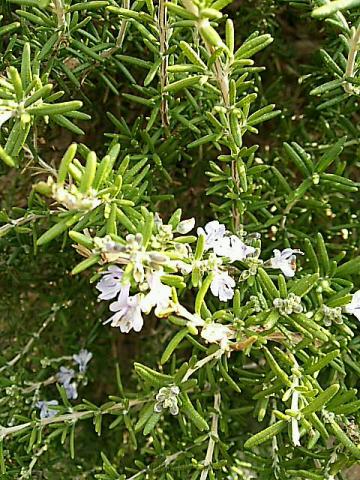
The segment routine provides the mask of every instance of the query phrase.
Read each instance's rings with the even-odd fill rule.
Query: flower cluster
[[[179,413],[178,401],[178,397],[180,390],[178,386],[173,385],[169,387],[162,387],[159,391],[156,396],[156,402],[154,407],[154,411],[158,413],[162,412],[165,409],[169,409],[170,413],[175,416]]]
[[[85,212],[93,210],[107,199],[103,196],[99,196],[97,191],[91,187],[85,193],[80,191],[80,190],[74,183],[66,184],[56,182],[53,177],[48,176],[47,182],[40,182],[35,185],[35,189],[41,193],[54,200],[59,205],[70,211],[80,211]]]
[[[331,323],[341,324],[343,323],[342,312],[342,311],[341,307],[332,308],[327,306],[328,305],[323,305],[321,311],[321,312],[323,316],[323,321],[325,326],[330,326],[333,324]]]
[[[86,371],[88,364],[92,358],[92,353],[85,349],[81,349],[78,354],[72,355],[73,362],[78,368],[78,373],[73,369],[61,366],[59,371],[56,375],[56,381],[64,387],[67,398],[74,401],[78,396],[76,380],[80,379]],[[50,407],[59,405],[58,400],[52,400],[48,401],[44,400],[39,400],[35,405],[40,411],[40,419],[50,418],[56,415],[58,411]]]
[[[138,293],[134,295],[130,295],[131,284],[124,279],[124,273],[122,269],[114,265],[110,267],[103,275],[102,279],[98,283],[96,287],[100,292],[99,299],[104,299],[109,300],[117,297],[117,300],[110,304],[110,311],[115,313],[105,323],[109,323],[114,327],[118,327],[122,333],[127,333],[131,330],[138,332],[142,329],[143,323],[142,312],[149,313],[154,306],[155,308],[155,315],[160,316],[169,309],[171,297],[171,288],[161,282],[161,271],[155,271],[147,273],[146,277],[146,281],[140,282],[140,288],[148,290],[147,294]],[[136,278],[145,280],[142,276]]]
[[[78,367],[78,373],[73,369],[62,366],[61,365],[60,370],[57,374],[57,380],[64,388],[68,399],[76,400],[78,396],[77,388],[78,384],[77,381],[78,377],[80,377],[86,372],[87,366],[92,357],[92,353],[85,349],[81,349],[79,353],[73,355],[73,361]]]
[[[290,293],[286,299],[276,298],[274,299],[273,303],[274,307],[278,309],[281,314],[285,315],[289,315],[293,313],[300,313],[303,311],[303,307],[301,303],[301,297],[298,296],[293,293]]]
[[[279,269],[288,277],[293,277],[295,269],[295,254],[302,252],[288,248],[282,251],[275,250],[273,258],[265,262],[259,259],[260,247],[249,244],[251,240],[247,239],[245,235],[239,237],[227,231],[224,225],[215,220],[206,224],[204,228],[197,228],[198,235],[195,252],[191,245],[191,240],[197,237],[181,237],[191,232],[195,224],[194,219],[184,220],[175,225],[165,225],[157,214],[150,237],[146,242],[140,233],[127,235],[124,243],[120,243],[119,239],[108,236],[94,239],[94,253],[101,253],[102,263],[111,263],[107,270],[100,273],[101,278],[96,287],[99,292],[98,300],[115,300],[108,306],[113,315],[105,322],[119,328],[122,333],[127,333],[133,330],[137,332],[143,328],[143,314],[149,314],[153,309],[156,316],[160,318],[173,313],[190,321],[194,327],[203,326],[202,336],[207,342],[225,344],[229,337],[229,331],[220,336],[214,333],[214,326],[206,325],[202,319],[188,311],[178,303],[176,291],[172,286],[178,286],[180,273],[183,277],[180,281],[182,285],[191,278],[193,286],[197,286],[194,278],[211,275],[210,292],[225,303],[233,298],[236,284],[236,278],[240,279],[242,267],[248,268],[255,274],[258,265],[264,265],[270,268]]]

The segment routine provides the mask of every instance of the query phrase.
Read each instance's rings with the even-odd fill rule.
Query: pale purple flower
[[[276,249],[273,252],[274,256],[270,260],[270,266],[275,269],[280,269],[286,277],[292,277],[295,275],[296,265],[296,254],[303,254],[303,252],[297,249],[287,248],[281,251]]]
[[[354,315],[359,321],[360,319],[360,290],[359,290],[353,294],[351,302],[345,306],[345,312]]]
[[[77,385],[75,382],[71,382],[75,375],[75,371],[72,369],[67,368],[62,366],[59,371],[57,375],[57,379],[60,384],[62,384],[65,390],[68,399],[76,399],[78,395],[77,390]]]
[[[50,418],[55,416],[58,412],[59,411],[49,408],[49,406],[55,406],[59,405],[57,400],[53,400],[47,401],[43,400],[45,401],[38,401],[35,406],[39,409],[40,409],[40,419]]]
[[[225,301],[233,299],[234,293],[235,281],[227,272],[223,271],[216,271],[214,277],[210,286],[210,289],[214,296],[217,296],[221,301]]]
[[[75,375],[75,371],[72,369],[67,368],[67,367],[62,366],[61,365],[60,370],[57,374],[57,378],[58,382],[65,386],[66,385],[70,384],[71,381]]]
[[[96,289],[102,293],[97,297],[101,300],[109,300],[115,298],[120,291],[123,287],[122,283],[123,271],[122,269],[115,265],[111,265],[107,271],[103,273],[103,276],[96,286]]]
[[[79,353],[73,355],[73,359],[75,363],[79,366],[79,371],[80,373],[84,373],[87,369],[87,365],[91,359],[93,355],[93,354],[85,349],[81,349]]]
[[[110,311],[115,312],[114,315],[104,322],[104,324],[110,323],[112,327],[119,327],[122,333],[129,333],[132,329],[138,333],[142,328],[143,324],[143,320],[141,312],[141,298],[140,294],[129,296],[130,285],[127,285],[122,288],[118,300],[110,304]]]
[[[204,229],[200,227],[197,230],[198,235],[205,235],[205,250],[211,249],[215,246],[216,242],[223,238],[225,234],[226,230],[225,225],[221,224],[216,220],[210,222],[205,225]]]
[[[77,389],[77,385],[75,382],[71,382],[71,383],[63,385],[66,393],[67,398],[73,400],[77,399],[78,395]]]
[[[147,280],[150,288],[150,290],[141,301],[141,308],[144,313],[148,314],[154,306],[155,308],[155,316],[161,316],[163,312],[167,312],[170,306],[171,296],[171,287],[164,285],[161,281],[161,272],[154,272],[148,276]]]
[[[231,235],[231,236],[223,238],[215,242],[214,251],[217,256],[229,258],[231,264],[236,261],[241,261],[245,260],[247,256],[252,254],[255,252],[255,248],[247,245],[243,242],[235,235]]]

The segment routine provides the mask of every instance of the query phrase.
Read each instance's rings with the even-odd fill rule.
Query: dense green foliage
[[[0,477],[6,479],[60,479],[139,480],[274,479],[345,480],[360,460],[360,346],[358,338],[360,316],[359,187],[360,4],[358,0],[200,0],[134,0],[0,0],[0,280],[2,295],[0,306]]]

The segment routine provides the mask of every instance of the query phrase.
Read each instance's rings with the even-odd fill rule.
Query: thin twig
[[[224,351],[225,350],[219,349],[215,351],[215,352],[200,360],[194,365],[194,367],[189,369],[184,377],[183,376],[182,382],[184,382],[188,380],[192,374],[209,362],[214,359],[218,359],[223,355]]]
[[[206,456],[204,462],[205,469],[201,473],[200,480],[205,480],[207,479],[211,464],[212,464],[215,445],[218,438],[218,425],[220,409],[221,396],[218,391],[214,396],[214,412],[212,415],[212,421],[211,430],[209,436],[209,441],[207,449]]]
[[[169,119],[169,113],[168,98],[165,89],[168,84],[168,55],[167,53],[168,49],[169,31],[167,13],[167,8],[165,4],[165,0],[159,0],[158,26],[159,28],[160,52],[161,58],[160,79],[161,93],[161,105],[160,107],[161,119],[165,134],[168,134],[170,124]]]
[[[35,340],[39,338],[42,333],[48,326],[48,325],[54,321],[56,316],[56,312],[52,312],[52,313],[43,323],[37,332],[35,332],[24,347],[19,353],[3,366],[0,369],[0,373],[7,369],[7,368],[12,367],[29,351],[33,344]]]
[[[127,28],[128,23],[128,19],[123,19],[120,24],[119,32],[117,37],[116,39],[115,46],[101,53],[100,56],[104,58],[108,58],[109,57],[114,53],[121,48],[124,40]],[[124,0],[123,4],[123,8],[128,9],[130,9],[130,0]]]
[[[88,410],[86,411],[78,411],[66,414],[41,419],[36,421],[36,423],[32,422],[27,422],[17,425],[9,427],[0,427],[0,442],[8,436],[33,426],[45,427],[46,426],[54,423],[71,422],[76,422],[81,419],[85,417],[90,417],[98,414],[100,410]],[[144,400],[130,400],[127,405],[120,403],[111,406],[105,410],[101,411],[100,412],[102,415],[111,413],[117,410],[122,410],[126,408],[130,408],[147,402]]]

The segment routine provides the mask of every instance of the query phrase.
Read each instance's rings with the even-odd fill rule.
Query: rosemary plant
[[[301,480],[355,480],[360,459],[359,332],[360,311],[359,190],[360,1],[356,0],[258,0],[242,2],[227,0],[0,0],[0,187],[1,354],[0,359],[0,477],[5,479],[192,480]]]

